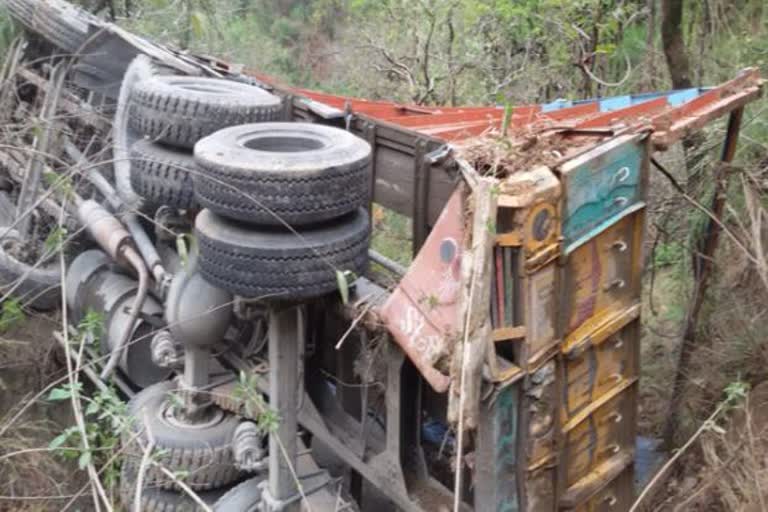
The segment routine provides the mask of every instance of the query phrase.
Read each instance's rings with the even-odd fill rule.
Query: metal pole
[[[278,502],[291,498],[298,492],[296,479],[291,468],[296,468],[297,452],[297,415],[299,390],[303,390],[303,385],[298,380],[298,365],[299,343],[304,343],[299,334],[302,330],[299,324],[304,320],[297,306],[284,306],[272,305],[269,309],[269,364],[270,388],[269,401],[270,407],[277,412],[280,418],[278,428],[269,435],[269,493],[271,498]],[[285,512],[300,512],[301,500],[296,500],[281,510]]]

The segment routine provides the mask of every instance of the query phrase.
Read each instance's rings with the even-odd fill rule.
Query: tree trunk
[[[661,13],[662,17],[661,32],[664,51],[673,86],[676,89],[690,88],[692,84],[691,79],[690,63],[683,38],[682,27],[684,0],[661,0]]]
[[[655,50],[656,18],[657,18],[656,11],[656,0],[648,0],[647,5],[649,14],[647,26],[646,45],[646,58],[648,67],[646,88],[648,90],[656,90],[656,57]]]

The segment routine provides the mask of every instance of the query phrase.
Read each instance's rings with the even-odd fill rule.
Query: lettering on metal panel
[[[458,188],[451,197],[408,271],[381,309],[380,314],[392,336],[434,389],[440,393],[448,390],[449,376],[436,366],[451,350],[460,330],[458,324],[458,302],[461,289],[461,262],[463,253],[464,227],[462,191]]]

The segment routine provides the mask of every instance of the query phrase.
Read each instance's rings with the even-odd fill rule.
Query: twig
[[[76,377],[76,369],[80,364],[85,343],[82,341],[78,358],[78,363],[74,369],[70,353],[71,349],[68,337],[68,327],[66,296],[66,264],[63,251],[59,252],[59,257],[61,268],[62,315],[65,355],[66,353],[67,375],[70,387],[70,396],[72,404],[73,413],[80,435],[84,451],[89,454],[90,450],[82,407],[76,385],[79,381]],[[94,504],[97,512],[101,510],[98,498],[100,497],[108,512],[113,510],[91,458],[88,459],[87,470],[93,487],[94,497]],[[65,211],[62,205],[59,221],[59,228],[62,224]]]
[[[462,361],[461,382],[459,386],[459,411],[457,441],[456,464],[456,475],[454,485],[454,512],[459,512],[461,503],[461,485],[462,467],[461,469],[464,432],[463,424],[464,420],[464,402],[465,398],[464,387],[464,381],[466,378],[468,357],[467,352],[469,344],[469,329],[470,325],[471,311],[467,311],[464,329],[464,337],[462,349]],[[471,281],[468,301],[471,307],[473,300],[477,272],[473,272]]]
[[[628,512],[636,512],[639,508],[641,503],[660,480],[664,477],[666,473],[682,455],[698,439],[701,434],[709,428],[712,422],[723,410],[729,402],[727,400],[722,402],[712,414],[706,419],[692,436],[688,440],[659,470],[645,487],[633,504]]]
[[[144,486],[144,478],[147,467],[151,461],[151,455],[154,449],[155,445],[154,437],[149,426],[146,415],[146,411],[142,411],[143,422],[145,431],[147,434],[147,445],[143,448],[143,452],[138,471],[134,499],[134,512],[142,512],[141,509],[142,502],[141,497]]]

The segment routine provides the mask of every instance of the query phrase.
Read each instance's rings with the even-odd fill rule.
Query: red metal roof
[[[759,96],[762,84],[757,68],[750,68],[743,71],[733,80],[709,89],[694,89],[642,95],[569,102],[561,109],[556,104],[516,106],[512,110],[510,126],[513,130],[534,125],[572,129],[614,128],[618,126],[641,125],[654,127],[654,142],[659,146],[664,146],[703,126],[707,121],[745,104]],[[282,87],[293,93],[334,108],[410,129],[449,142],[454,142],[478,136],[486,132],[499,129],[504,115],[504,107],[430,107],[398,104],[394,102],[377,101],[334,95],[300,88]],[[251,73],[255,77],[265,82],[278,85],[275,80],[267,76]]]

